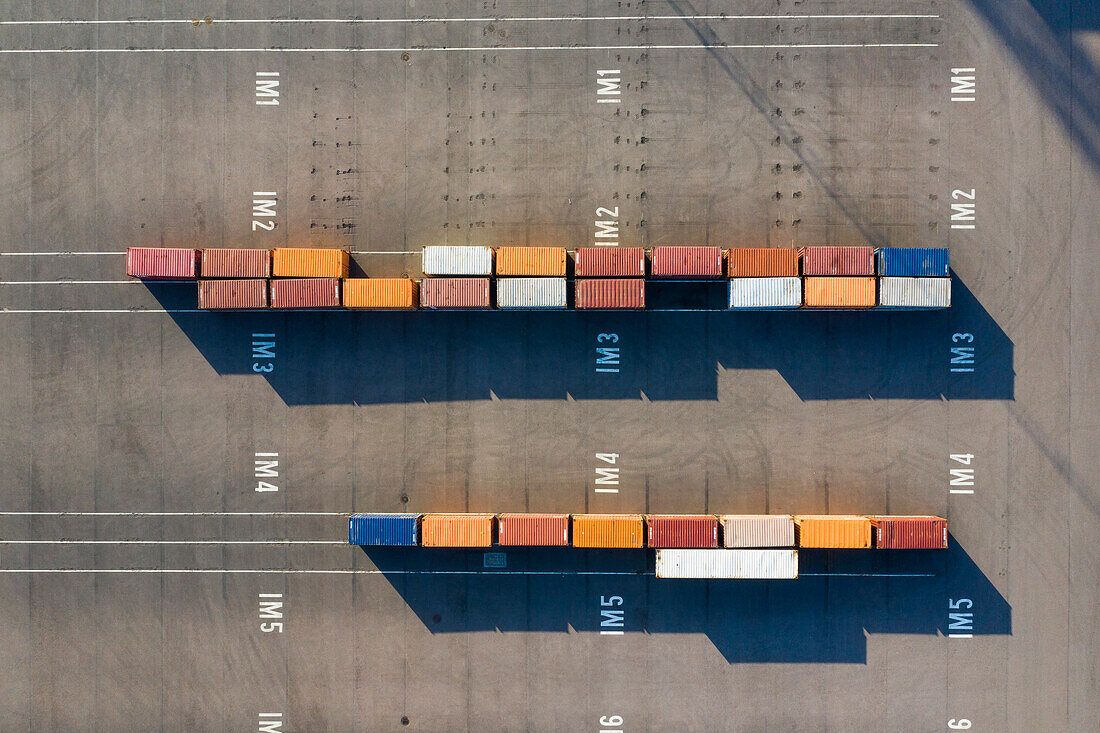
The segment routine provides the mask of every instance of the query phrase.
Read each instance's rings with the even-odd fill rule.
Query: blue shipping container
[[[419,514],[356,514],[349,517],[349,544],[354,545],[416,546],[419,542]]]
[[[878,276],[916,277],[949,277],[949,253],[948,249],[930,248],[881,248],[877,253]]]

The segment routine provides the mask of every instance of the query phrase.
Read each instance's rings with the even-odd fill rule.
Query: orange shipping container
[[[496,249],[496,276],[513,276],[564,277],[566,273],[566,249],[562,247],[543,247],[505,246]]]
[[[796,517],[798,528],[798,547],[811,548],[871,548],[871,520],[865,516],[843,515],[801,515]]]
[[[799,275],[799,250],[791,248],[733,248],[728,251],[728,277],[790,277]]]
[[[839,308],[858,308],[873,307],[876,303],[876,285],[874,277],[824,277],[804,277],[805,298],[804,302],[806,307]]]
[[[581,514],[573,516],[572,532],[573,536],[573,546],[578,547],[609,548],[641,548],[643,544],[643,520],[641,515],[609,514]]]
[[[422,519],[421,526],[422,545],[428,547],[487,547],[492,545],[493,514],[443,513],[441,514],[425,514]]]
[[[347,308],[382,309],[416,309],[418,304],[418,290],[416,281],[408,278],[354,278],[343,280],[343,306]]]
[[[274,277],[291,277],[298,278],[323,277],[346,278],[348,274],[350,258],[348,252],[338,249],[300,248],[276,248],[273,252],[272,272]]]

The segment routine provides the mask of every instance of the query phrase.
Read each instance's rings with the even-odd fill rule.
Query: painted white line
[[[682,50],[705,50],[709,52],[717,50],[821,49],[916,48],[939,48],[939,43],[875,42],[855,43],[821,43],[723,44],[719,45],[687,44],[581,45],[572,46],[554,45],[526,46],[426,46],[405,48],[395,47],[370,48],[366,47],[324,47],[314,48],[280,47],[226,48],[210,47],[170,48],[122,48],[88,49],[67,48],[53,49],[0,49],[0,54],[89,54],[158,53],[355,53],[478,52],[520,51],[524,52],[557,51]]]
[[[121,256],[126,254],[125,250],[116,252],[110,251],[56,251],[54,252],[0,252],[0,256],[65,256],[88,255],[100,255]]]
[[[272,18],[226,19],[212,18],[212,24],[267,24],[280,25],[303,24],[337,24],[360,25],[453,23],[555,22],[595,22],[709,20],[721,21],[732,20],[807,20],[862,19],[866,20],[883,19],[937,19],[943,17],[937,14],[873,14],[818,14],[666,15],[638,16],[634,15],[576,16],[457,17],[389,18]],[[57,20],[14,20],[0,21],[0,26],[129,25],[139,25],[196,24],[197,19],[124,19],[110,20],[88,19],[61,19]]]
[[[547,576],[654,576],[653,572],[607,571],[517,571],[443,570],[391,570],[363,569],[173,569],[147,568],[121,569],[84,569],[60,568],[58,569],[0,569],[0,573],[56,574],[73,573],[108,574],[123,573],[166,574],[178,573],[185,574],[332,574],[336,575],[355,574],[378,575],[454,575],[459,576],[476,575]],[[872,573],[864,574],[838,574],[822,573],[820,574],[803,574],[799,577],[841,575],[868,577],[934,577],[934,574],[877,575]]]
[[[347,545],[346,540],[0,540],[0,545]]]
[[[410,255],[421,254],[420,250],[415,251],[350,251],[350,254],[355,255]]]
[[[17,309],[1,308],[0,314],[55,314],[59,313],[92,314],[143,313],[149,314],[194,313],[213,313],[218,311],[195,309]]]
[[[63,280],[41,281],[0,281],[0,285],[74,285],[85,284],[89,285],[142,284],[141,280],[132,279],[130,280],[94,280],[90,281],[80,280]],[[176,282],[196,282],[194,281],[173,281]]]
[[[271,517],[294,516],[349,516],[348,512],[280,512],[276,511],[268,512],[112,512],[94,511],[90,512],[70,511],[0,511],[0,516],[37,516],[60,517],[165,517],[188,516],[256,516]]]

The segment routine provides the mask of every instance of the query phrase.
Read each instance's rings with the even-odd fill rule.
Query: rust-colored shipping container
[[[221,279],[217,280],[199,280],[198,285],[198,308],[206,310],[247,309],[262,309],[268,307],[268,282],[264,279]]]
[[[199,250],[194,249],[140,247],[129,247],[126,253],[125,271],[128,276],[144,279],[197,279],[199,272]]]
[[[645,309],[645,279],[618,279],[608,278],[606,279],[597,279],[577,280],[575,284],[575,308],[580,309]]]
[[[233,278],[237,279],[254,278],[267,278],[271,276],[271,251],[264,249],[246,249],[215,248],[202,250],[201,261],[202,278]]]
[[[800,251],[792,248],[732,248],[727,251],[727,270],[729,277],[790,277],[799,275],[799,267]]]
[[[498,544],[505,546],[569,546],[569,514],[499,514],[497,519],[498,531]]]
[[[876,306],[876,283],[874,277],[805,277],[804,282],[804,305],[808,307],[829,308],[864,308]]]
[[[270,280],[270,304],[272,308],[335,308],[340,306],[340,280],[336,278],[301,278],[301,279]]]
[[[800,515],[795,517],[798,528],[798,539],[799,547],[810,548],[871,548],[871,523],[869,517],[849,515]]]
[[[348,252],[340,249],[324,248],[275,248],[272,255],[272,271],[274,277],[309,278],[347,278],[350,259]]]
[[[580,514],[572,516],[572,539],[574,547],[609,548],[639,548],[643,546],[643,519],[641,515],[618,514]]]
[[[490,280],[486,278],[455,278],[434,277],[424,279],[420,285],[420,307],[430,309],[486,309],[491,307],[490,294]]]
[[[495,259],[496,276],[547,277],[564,277],[566,273],[566,249],[562,247],[552,247],[504,246],[496,249]]]
[[[492,545],[493,535],[493,514],[458,513],[424,514],[421,523],[422,545],[426,547],[488,547]]]
[[[651,265],[651,276],[655,278],[674,278],[715,279],[723,277],[723,254],[721,248],[706,246],[658,246],[652,248],[650,257]]]
[[[645,519],[647,527],[647,546],[653,548],[713,548],[718,546],[718,521],[714,515],[646,515]]]
[[[416,281],[408,278],[353,278],[344,280],[342,284],[342,303],[345,308],[371,309],[416,309],[418,304],[418,290]]]
[[[579,278],[594,277],[598,278],[607,277],[645,277],[645,250],[640,247],[600,247],[579,247],[575,254],[575,276]]]
[[[870,520],[874,529],[874,543],[876,548],[883,549],[944,549],[948,547],[948,533],[946,520],[936,516],[871,516]]]
[[[875,274],[874,265],[874,252],[871,246],[811,246],[805,248],[803,255],[803,274],[809,276],[854,276]]]

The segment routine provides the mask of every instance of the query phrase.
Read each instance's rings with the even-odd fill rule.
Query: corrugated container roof
[[[522,246],[505,246],[497,248],[495,256],[495,267],[497,276],[554,277],[566,277],[566,249],[562,247]]]
[[[639,548],[643,546],[643,521],[641,515],[619,514],[580,514],[572,516],[572,532],[573,546],[578,547],[609,548]]]
[[[350,259],[348,252],[340,249],[326,248],[275,248],[272,253],[272,273],[274,277],[305,278],[344,278],[348,275]]]
[[[575,276],[579,278],[594,277],[645,277],[645,250],[640,247],[605,247],[584,247],[576,249],[575,258]]]
[[[718,525],[716,517],[712,515],[646,515],[645,520],[647,527],[647,546],[658,548],[712,548],[718,546]]]
[[[796,543],[795,526],[794,518],[789,515],[723,515],[721,519],[723,530],[723,545],[728,548],[794,547]]]
[[[740,277],[729,280],[729,309],[786,309],[799,307],[802,303],[802,280],[798,277]]]
[[[874,529],[875,547],[881,549],[944,549],[948,547],[948,532],[946,519],[935,516],[871,516],[870,520]]]
[[[879,305],[885,308],[924,309],[949,308],[951,303],[951,279],[946,277],[881,277],[879,281]]]
[[[202,249],[201,258],[201,272],[203,278],[267,278],[271,276],[271,252],[265,249],[215,248]]]
[[[732,248],[727,251],[727,272],[730,277],[794,277],[799,275],[799,267],[800,251],[793,248]]]
[[[270,281],[270,307],[275,308],[335,308],[340,306],[340,280],[336,278],[302,278],[300,279],[278,279]]]
[[[569,546],[569,514],[510,514],[506,513],[498,515],[498,544],[505,546]]]
[[[347,308],[374,309],[415,309],[418,305],[418,290],[416,281],[408,278],[355,278],[343,280],[342,288],[343,306]]]
[[[656,553],[656,574],[657,578],[702,579],[796,579],[798,575],[798,559],[797,550],[791,549],[658,549]]]
[[[418,544],[418,534],[419,514],[354,514],[349,519],[349,544],[361,546],[414,546]]]
[[[493,272],[493,252],[490,247],[461,245],[438,245],[434,246],[425,246],[422,251],[422,271],[429,276],[491,276]]]
[[[882,248],[877,251],[877,271],[880,276],[923,277],[949,277],[949,250],[941,248]]]
[[[716,279],[723,277],[723,254],[721,248],[706,246],[658,246],[651,249],[651,277]]]
[[[420,285],[420,307],[428,309],[486,309],[491,307],[490,296],[490,282],[488,278],[425,278]]]
[[[803,275],[840,276],[875,275],[873,247],[865,246],[811,246],[805,248],[803,255]]]
[[[243,309],[262,309],[268,307],[268,282],[263,279],[243,279],[239,280],[199,280],[198,285],[198,308],[206,310]]]
[[[421,523],[422,545],[426,547],[487,547],[492,545],[493,514],[459,513],[424,514]]]
[[[860,308],[876,306],[876,279],[872,277],[805,277],[804,282],[804,303],[806,307],[837,308]]]
[[[127,248],[125,268],[126,275],[144,279],[196,279],[199,273],[199,249],[135,247]]]
[[[567,307],[567,291],[565,278],[543,277],[517,277],[496,279],[496,300],[498,309],[527,309],[531,308],[550,309],[562,309]]]
[[[810,548],[871,548],[871,526],[869,517],[849,515],[799,515],[795,517],[798,524],[798,539],[799,547]]]
[[[575,285],[575,308],[580,309],[626,309],[637,310],[645,308],[645,281],[641,279],[598,279],[576,280]]]

